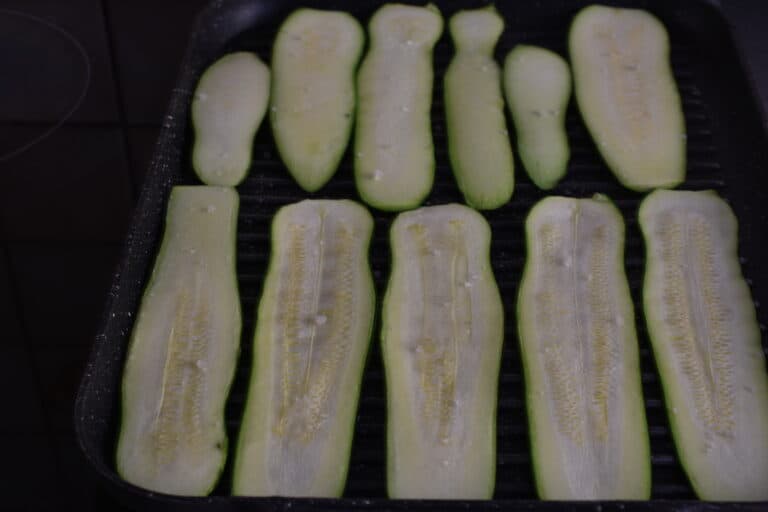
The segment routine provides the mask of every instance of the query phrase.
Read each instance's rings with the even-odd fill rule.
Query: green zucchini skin
[[[231,188],[196,186],[173,187],[169,200],[163,240],[133,328],[122,380],[122,413],[116,457],[117,472],[127,481],[149,490],[180,495],[205,496],[213,489],[224,466],[227,452],[227,439],[224,420],[224,407],[238,358],[241,324],[240,304],[235,273],[235,245],[239,196]]]
[[[492,496],[495,482],[497,385],[504,329],[503,307],[489,259],[491,233],[488,224],[479,213],[463,205],[451,204],[418,209],[398,215],[391,228],[392,270],[383,304],[381,340],[387,391],[387,484],[389,496],[393,498],[488,499]]]
[[[294,496],[339,497],[345,485],[364,362],[370,343],[375,298],[372,278],[368,262],[368,249],[373,227],[372,217],[364,207],[349,200],[306,200],[280,208],[272,223],[272,250],[263,292],[258,307],[254,343],[252,372],[233,470],[233,494],[253,496]]]
[[[265,114],[269,98],[270,71],[254,52],[237,52],[226,55],[215,62],[205,71],[198,82],[192,102],[192,121],[195,136],[192,152],[192,165],[200,180],[207,185],[236,186],[245,178],[251,163],[253,139]]]
[[[646,268],[643,289],[644,310],[650,339],[660,376],[672,433],[681,463],[699,497],[706,500],[729,501],[768,501],[768,377],[755,310],[748,285],[742,275],[737,254],[738,223],[729,206],[712,191],[659,191],[649,194],[641,204],[639,212],[640,227],[646,243]]]
[[[270,117],[273,135],[279,152],[291,175],[303,189],[309,192],[316,192],[329,181],[335,172],[349,141],[355,107],[355,71],[363,48],[364,32],[356,19],[344,12],[303,8],[295,11],[284,21],[275,40],[272,59],[272,81]]]
[[[517,317],[525,382],[532,457],[537,490],[541,498],[560,500],[621,499],[648,499],[650,495],[650,461],[649,440],[643,403],[634,313],[623,265],[624,225],[620,213],[606,197],[597,195],[592,199],[577,199],[553,196],[543,199],[533,207],[526,221],[527,256],[517,300]]]
[[[449,26],[456,52],[446,72],[444,86],[448,148],[453,171],[467,204],[478,209],[495,209],[507,203],[511,198],[514,188],[514,159],[504,116],[504,103],[502,95],[500,70],[493,57],[493,50],[504,28],[504,22],[493,6],[480,9],[460,11],[452,16]]]

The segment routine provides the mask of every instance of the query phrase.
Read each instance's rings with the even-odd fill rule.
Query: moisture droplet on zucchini
[[[499,68],[493,58],[493,50],[504,28],[504,22],[492,6],[481,9],[460,11],[451,18],[449,27],[456,49],[456,53],[447,70],[444,81],[448,146],[451,163],[459,187],[469,205],[479,209],[496,209],[509,201],[514,189],[514,162],[503,110],[504,106]]]
[[[369,204],[382,210],[404,210],[419,205],[430,192],[433,182],[435,165],[430,117],[433,84],[432,49],[442,32],[443,19],[435,6],[418,7],[399,4],[387,4],[376,11],[369,24],[370,48],[361,66],[357,79],[358,101],[355,142],[355,177],[359,195]]]
[[[641,204],[639,218],[646,245],[646,269],[643,292],[645,314],[656,362],[661,377],[670,424],[680,460],[698,496],[708,500],[768,500],[768,378],[754,306],[737,258],[737,221],[728,205],[713,192],[658,191],[649,195]]]
[[[370,339],[374,307],[374,289],[368,262],[368,249],[374,223],[367,210],[355,202],[344,200],[307,200],[281,208],[272,223],[272,253],[257,316],[252,373],[234,467],[233,494],[265,496],[271,495],[333,497],[340,496],[345,484],[363,367]]]
[[[281,156],[292,176],[305,191],[313,192],[325,185],[335,172],[349,139],[355,103],[354,72],[363,47],[364,34],[357,20],[345,13],[337,11],[325,11],[305,8],[297,10],[286,19],[276,37],[272,59],[271,124],[276,144]]]
[[[423,208],[399,215],[390,230],[393,266],[383,306],[382,346],[387,388],[387,479],[389,496],[393,498],[490,498],[493,493],[495,477],[495,459],[497,384],[503,336],[503,308],[489,259],[491,233],[488,224],[478,212],[461,205],[454,204]]]
[[[238,52],[224,56],[209,67],[203,74],[196,88],[192,103],[192,119],[195,135],[192,157],[193,168],[202,182],[209,185],[236,186],[244,179],[250,166],[253,138],[259,127],[266,111],[269,95],[270,72],[268,68],[255,54],[248,52]]]
[[[526,221],[527,256],[517,304],[518,326],[523,359],[533,464],[538,494],[545,499],[575,500],[596,499],[647,499],[650,495],[650,463],[649,442],[642,395],[634,314],[624,267],[624,225],[620,213],[607,198],[577,199],[553,196],[542,200],[532,209]]]
[[[179,495],[206,495],[212,490],[223,468],[227,451],[227,439],[224,421],[224,406],[235,368],[239,349],[241,319],[234,261],[238,203],[237,193],[231,188],[196,186],[173,187],[168,204],[165,232],[149,283],[144,293],[132,334],[122,381],[122,414],[116,460],[118,473],[127,481],[150,490]]]
[[[504,71],[504,84],[507,101],[515,124],[519,155],[528,174],[538,187],[545,190],[553,188],[565,174],[570,153],[565,124],[565,114],[571,91],[571,79],[568,65],[559,55],[546,49],[534,46],[518,45],[506,57]]]
[[[661,187],[673,187],[685,179],[685,127],[680,98],[669,62],[669,42],[665,27],[654,17],[646,11],[598,6],[590,6],[579,12],[574,20],[569,33],[569,45],[574,77],[575,93],[580,111],[599,151],[620,182],[630,189],[641,191]]]

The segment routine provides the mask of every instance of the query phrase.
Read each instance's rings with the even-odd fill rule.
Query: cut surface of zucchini
[[[454,175],[467,203],[477,209],[495,209],[510,201],[514,187],[514,162],[503,110],[504,106],[501,88],[501,74],[493,56],[493,50],[504,28],[504,21],[492,6],[481,9],[461,11],[452,16],[449,25],[456,52],[446,72],[444,84],[448,149]]]
[[[233,493],[239,495],[267,496],[272,495],[330,497],[341,496],[345,484],[364,361],[369,346],[374,308],[374,289],[368,262],[368,248],[374,222],[367,210],[355,202],[344,200],[306,200],[280,209],[272,222],[272,252],[263,292],[258,309],[251,380],[234,464]]]
[[[193,167],[200,180],[209,185],[236,186],[244,179],[250,166],[253,138],[259,127],[266,111],[269,95],[270,73],[268,67],[252,52],[236,52],[225,56],[213,63],[201,76],[192,101],[192,121],[195,135],[192,156]]]
[[[491,498],[494,489],[497,385],[503,335],[503,308],[489,259],[490,229],[484,218],[474,210],[457,204],[423,208],[399,215],[391,227],[393,268],[383,305],[382,324],[382,346],[387,388],[387,483],[391,498]]]
[[[116,457],[117,471],[127,481],[150,490],[179,495],[206,495],[212,490],[223,468],[228,450],[224,419],[224,406],[238,357],[241,325],[240,305],[235,274],[235,245],[238,203],[237,193],[230,188],[195,186],[173,187],[168,205],[165,230],[161,246],[134,325],[122,380],[122,413]]]
[[[673,187],[685,179],[685,127],[680,98],[670,65],[668,35],[662,23],[646,11],[598,6],[590,6],[577,13],[569,32],[569,46],[574,78],[575,93],[580,111],[599,151],[617,178],[627,187],[639,191],[662,187]]]
[[[515,125],[519,155],[527,172],[532,180],[540,189],[552,189],[566,172],[570,152],[565,125],[566,111],[571,92],[571,77],[567,63],[558,54],[543,48],[519,44],[506,56],[504,71],[504,86],[507,100]]]
[[[623,264],[624,226],[620,213],[607,198],[579,199],[551,196],[537,203],[526,220],[527,256],[517,304],[518,325],[524,371],[531,446],[536,484],[539,495],[545,499],[579,500],[592,499],[647,499],[650,495],[650,458],[648,434],[643,403],[633,308]]]
[[[742,275],[737,254],[737,221],[729,206],[712,191],[655,191],[641,203],[639,218],[646,245],[646,269],[643,292],[645,314],[655,359],[661,377],[667,411],[680,460],[697,494],[706,500],[768,500],[768,377],[755,310],[749,288]]]
[[[432,188],[435,164],[430,117],[433,84],[432,49],[442,32],[443,22],[439,11],[432,5],[421,7],[398,4],[386,4],[376,11],[369,24],[370,47],[357,76],[358,110],[356,118],[355,151],[355,177],[359,195],[369,204],[382,210],[401,210],[415,207],[423,201]]]
[[[347,13],[303,8],[292,13],[282,25],[275,40],[272,59],[272,79],[270,116],[273,135],[280,154],[290,173],[304,190],[313,192],[321,188],[333,175],[347,145],[352,127],[355,104],[354,72],[363,47],[364,35],[359,23]]]

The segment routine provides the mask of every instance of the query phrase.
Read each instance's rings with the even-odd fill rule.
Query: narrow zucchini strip
[[[382,346],[387,388],[387,480],[389,495],[394,498],[490,498],[494,490],[497,386],[503,331],[503,308],[489,260],[490,228],[482,216],[470,208],[454,204],[423,208],[399,215],[391,228],[393,267],[383,306]]]
[[[737,221],[729,206],[713,192],[658,191],[649,195],[641,204],[639,218],[646,244],[647,260],[643,292],[645,315],[656,361],[662,381],[668,415],[680,460],[697,494],[706,500],[768,500],[768,378],[754,306],[749,289],[742,275],[737,255]]]
[[[624,227],[620,213],[606,198],[576,199],[553,196],[540,201],[531,211],[526,221],[527,256],[517,304],[518,324],[524,367],[533,464],[539,495],[545,499],[579,500],[594,499],[647,499],[650,495],[650,463],[649,442],[643,404],[633,309],[623,265]]]
[[[271,495],[333,497],[340,496],[345,484],[362,373],[371,333],[374,301],[374,289],[368,262],[368,248],[374,222],[365,208],[348,200],[306,200],[280,209],[272,223],[272,253],[257,316],[252,373],[234,466],[233,493],[239,495],[267,496]]]

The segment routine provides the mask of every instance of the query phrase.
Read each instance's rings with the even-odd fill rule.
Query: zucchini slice
[[[737,253],[737,221],[728,205],[713,192],[658,191],[649,195],[641,204],[639,218],[646,245],[646,270],[643,289],[644,309],[655,358],[661,378],[667,411],[680,460],[697,494],[706,500],[768,500],[768,377],[754,305],[740,268]]]
[[[397,4],[386,4],[377,10],[369,23],[370,47],[357,76],[358,112],[356,119],[355,152],[355,175],[358,192],[366,203],[383,210],[400,210],[412,208],[420,204],[429,193],[433,184],[435,164],[430,116],[433,83],[432,50],[443,29],[442,17],[435,6],[420,7]]]
[[[363,369],[371,334],[374,305],[374,287],[368,261],[368,248],[374,223],[367,210],[355,202],[344,200],[306,200],[280,209],[272,223],[272,252],[258,312],[254,341],[253,368],[234,466],[233,494],[263,496],[269,495],[339,497],[344,489]]]
[[[572,24],[569,35],[569,47],[574,77],[575,92],[579,108],[599,151],[620,182],[630,189],[641,191],[661,187],[673,187],[685,179],[685,126],[680,99],[670,65],[668,36],[662,23],[646,11],[598,6],[589,6],[578,13]]]
[[[192,103],[192,119],[195,135],[192,157],[193,168],[202,182],[209,185],[235,186],[243,180],[250,166],[253,138],[259,127],[267,108],[270,76],[269,69],[253,52],[237,52],[225,56],[215,62],[202,75],[195,91]]]
[[[148,285],[144,293],[133,330],[122,380],[122,414],[116,457],[117,472],[127,481],[150,490],[179,495],[207,495],[213,488],[223,468],[227,452],[227,439],[224,420],[224,408],[239,352],[241,317],[235,270],[235,244],[239,195],[231,188],[196,186],[173,187],[169,199],[164,236]]]
[[[495,209],[507,203],[511,198],[514,187],[514,162],[503,110],[504,104],[502,95],[500,70],[493,57],[493,50],[504,28],[504,22],[493,6],[480,9],[460,11],[451,17],[449,27],[456,49],[456,53],[447,70],[444,80],[445,106],[449,156],[458,185],[469,205],[479,209]]]
[[[382,322],[382,346],[387,388],[387,482],[391,498],[488,499],[493,495],[495,479],[497,385],[503,337],[503,308],[489,259],[491,232],[486,220],[476,211],[458,204],[422,208],[398,215],[391,228],[393,268],[383,305]]]
[[[634,313],[623,265],[624,226],[621,214],[607,198],[599,195],[590,200],[551,196],[534,205],[526,221],[527,256],[517,304],[518,326],[524,370],[533,464],[538,493],[544,499],[575,500],[602,499],[647,499],[650,495],[650,462],[649,441],[643,403]]]
[[[570,152],[565,125],[565,115],[571,92],[571,78],[568,66],[564,59],[552,51],[539,47],[518,44],[506,57],[504,69],[504,82],[506,97],[515,125],[519,155],[529,176],[538,187],[545,190],[553,188],[566,173]]]
[[[275,40],[272,59],[271,124],[275,142],[282,158],[292,176],[305,191],[313,192],[325,185],[335,172],[349,140],[355,103],[354,73],[363,48],[364,33],[356,19],[343,12],[303,8],[292,13],[282,25]]]

